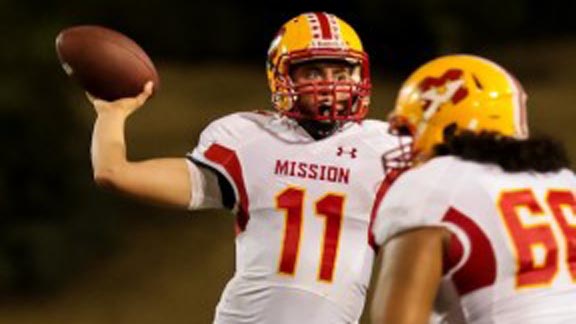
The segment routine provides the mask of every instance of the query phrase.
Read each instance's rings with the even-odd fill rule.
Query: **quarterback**
[[[517,80],[503,68],[484,58],[468,55],[449,55],[429,62],[414,72],[403,85],[391,118],[392,129],[413,136],[413,141],[409,148],[400,150],[402,154],[386,153],[385,160],[393,165],[413,166],[397,179],[382,200],[377,203],[377,214],[373,229],[377,244],[383,246],[383,261],[372,305],[374,321],[378,323],[426,323],[431,312],[435,312],[437,320],[460,323],[576,323],[576,176],[569,168],[567,156],[559,143],[549,137],[528,137],[525,108],[526,95]]]
[[[368,111],[371,89],[368,58],[356,33],[346,22],[328,12],[303,13],[285,23],[272,41],[267,57],[267,75],[272,97],[272,110],[234,113],[215,120],[204,129],[196,147],[184,157],[131,161],[127,161],[124,128],[125,119],[144,104],[151,91],[150,83],[138,97],[109,102],[91,98],[97,112],[92,144],[92,159],[95,181],[102,185],[147,201],[193,210],[203,208],[227,208],[236,215],[236,272],[224,290],[216,310],[214,323],[357,323],[362,312],[375,253],[369,229],[372,203],[384,176],[380,154],[396,145],[396,138],[388,134],[388,123],[364,119]]]

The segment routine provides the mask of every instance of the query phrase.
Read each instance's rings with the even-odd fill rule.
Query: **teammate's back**
[[[436,158],[399,179],[398,186],[402,188],[404,182],[419,181],[424,193],[434,192],[433,196],[426,197],[423,202],[436,217],[423,221],[415,219],[411,221],[449,227],[454,235],[451,241],[444,283],[440,288],[445,290],[456,289],[457,295],[448,291],[441,291],[440,296],[459,296],[462,309],[469,323],[509,323],[515,321],[545,323],[556,323],[576,319],[573,306],[576,300],[576,176],[566,168],[558,172],[540,173],[527,172],[513,173],[505,172],[498,166],[465,161],[454,156]],[[434,214],[443,208],[446,212]]]
[[[415,166],[400,176],[377,206],[378,210],[374,225],[375,242],[383,245],[383,264],[373,305],[375,319],[382,323],[424,323],[434,308],[441,319],[458,320],[469,323],[576,323],[576,214],[576,177],[570,169],[570,163],[562,144],[547,136],[529,137],[525,107],[526,95],[516,78],[497,64],[481,57],[466,55],[447,55],[426,63],[410,75],[399,93],[396,106],[391,117],[393,131],[410,134],[413,145],[400,148],[402,155],[385,154],[385,166]]]

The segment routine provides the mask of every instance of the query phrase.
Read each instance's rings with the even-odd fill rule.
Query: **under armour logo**
[[[353,159],[357,157],[357,149],[354,147],[351,148],[347,150],[345,149],[341,146],[339,146],[336,154],[337,156],[341,156],[344,154],[349,154],[352,159],[353,157]]]

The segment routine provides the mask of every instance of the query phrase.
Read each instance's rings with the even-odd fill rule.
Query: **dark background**
[[[565,141],[572,157],[576,157],[574,122],[576,66],[576,5],[550,1],[490,0],[479,2],[448,0],[380,1],[373,0],[331,1],[324,5],[298,1],[214,1],[178,3],[174,1],[24,1],[0,0],[0,301],[0,323],[208,323],[219,295],[233,268],[233,220],[227,213],[212,211],[188,213],[151,207],[102,191],[93,185],[89,160],[90,135],[94,115],[80,88],[64,75],[54,52],[54,39],[61,29],[78,24],[99,24],[121,31],[134,39],[153,57],[163,82],[160,93],[131,119],[127,132],[130,158],[137,159],[164,156],[180,156],[194,147],[199,132],[209,121],[232,111],[268,107],[269,94],[266,83],[264,65],[267,48],[277,29],[287,20],[303,11],[330,11],[350,23],[360,35],[371,58],[375,89],[371,118],[384,118],[394,102],[394,93],[411,70],[435,56],[446,53],[464,52],[484,55],[504,65],[523,82],[529,94],[529,108],[532,130],[550,133]]]

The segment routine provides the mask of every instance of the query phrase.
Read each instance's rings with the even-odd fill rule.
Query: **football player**
[[[372,203],[384,175],[380,154],[396,145],[396,138],[388,134],[388,123],[366,119],[371,91],[369,60],[356,33],[351,26],[333,14],[315,12],[301,14],[283,25],[272,42],[268,53],[267,72],[274,111],[238,112],[213,121],[201,134],[197,147],[185,157],[134,161],[127,161],[124,134],[124,121],[145,102],[151,92],[151,83],[138,97],[109,102],[91,98],[97,112],[92,144],[92,161],[96,183],[148,201],[194,210],[209,207],[227,208],[236,214],[236,272],[224,290],[216,311],[215,323],[356,323],[362,312],[375,253],[369,231]]]
[[[377,244],[383,246],[383,259],[372,305],[373,320],[377,323],[426,323],[433,308],[439,315],[435,320],[474,323],[576,323],[576,175],[568,169],[569,163],[562,145],[547,137],[528,137],[525,106],[526,95],[521,86],[511,74],[495,63],[480,57],[468,55],[450,55],[433,60],[416,70],[403,85],[390,119],[392,130],[413,135],[413,144],[401,154],[385,153],[385,159],[397,166],[412,164],[412,168],[402,174],[377,204],[377,214],[373,229]]]

